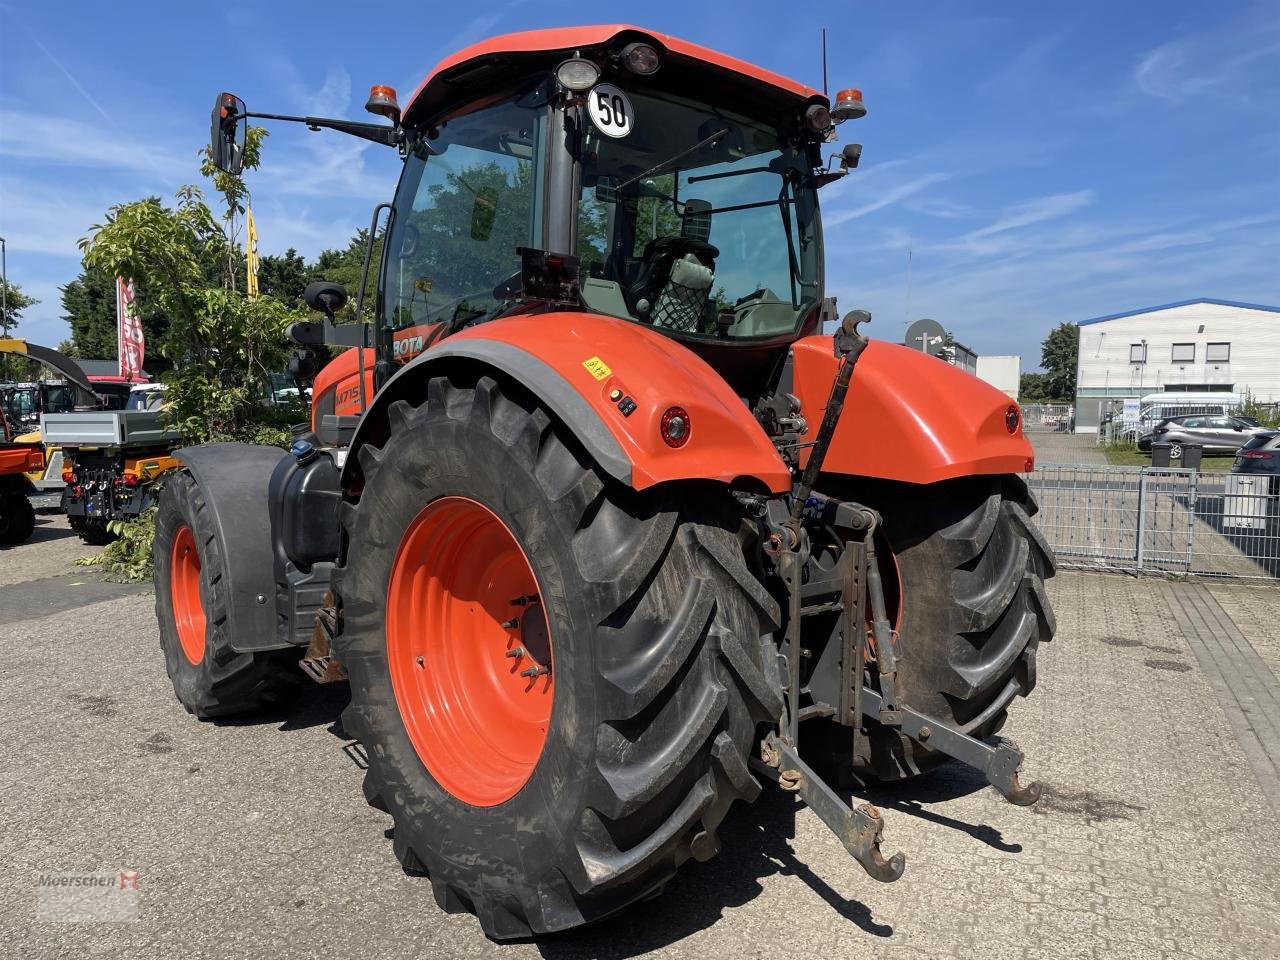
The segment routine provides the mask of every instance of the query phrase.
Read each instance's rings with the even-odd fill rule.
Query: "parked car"
[[[1138,439],[1138,450],[1149,453],[1154,442],[1166,442],[1171,445],[1170,460],[1181,460],[1183,444],[1197,444],[1201,446],[1205,455],[1232,455],[1253,436],[1266,430],[1233,416],[1195,414],[1164,419],[1157,424],[1151,433]]]
[[[1273,495],[1280,495],[1280,430],[1264,430],[1254,434],[1239,450],[1231,470],[1233,474],[1269,475],[1271,479],[1268,487],[1258,491]]]

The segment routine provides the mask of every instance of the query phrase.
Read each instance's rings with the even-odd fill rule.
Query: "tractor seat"
[[[685,291],[700,291],[701,303],[705,304],[711,284],[715,259],[719,254],[718,248],[704,241],[682,236],[656,237],[646,246],[637,278],[624,290],[629,309],[637,316],[656,324],[694,330],[701,315],[701,309],[693,322],[689,322],[689,308],[670,307],[677,300],[690,300]],[[660,302],[668,305],[661,317],[656,308]]]

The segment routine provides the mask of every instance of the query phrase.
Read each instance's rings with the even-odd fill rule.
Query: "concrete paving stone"
[[[484,939],[474,918],[438,912],[426,883],[404,875],[390,853],[388,818],[361,801],[359,753],[338,722],[345,692],[321,687],[290,712],[239,723],[198,723],[176,705],[160,656],[150,596],[120,596],[35,619],[0,618],[6,681],[0,701],[8,748],[0,761],[0,856],[0,941],[29,957],[546,957],[681,957],[1078,958],[1280,958],[1280,828],[1249,755],[1193,645],[1202,630],[1236,624],[1232,656],[1245,657],[1274,588],[1207,588],[1222,617],[1200,598],[1189,614],[1152,580],[1065,573],[1049,583],[1060,634],[1039,656],[1039,689],[1015,705],[1004,733],[1027,751],[1026,774],[1045,783],[1045,798],[1030,810],[1007,805],[972,772],[954,765],[915,782],[871,791],[886,816],[885,850],[907,853],[908,873],[895,885],[870,882],[816,817],[793,798],[768,789],[754,806],[736,806],[721,832],[724,851],[708,864],[688,864],[663,895],[602,926],[530,943],[495,945]],[[53,924],[35,921],[36,877],[40,872],[125,868],[142,874],[142,906],[138,921],[118,924]],[[0,554],[0,610],[7,586],[71,573],[66,545],[52,538]],[[1277,692],[1252,664],[1255,704]],[[1152,668],[1152,659],[1183,663],[1188,670]]]

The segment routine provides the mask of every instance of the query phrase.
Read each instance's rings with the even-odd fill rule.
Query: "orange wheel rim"
[[[507,525],[485,505],[465,497],[443,497],[427,505],[411,522],[396,553],[388,586],[386,637],[390,677],[397,705],[414,749],[435,780],[455,798],[476,806],[493,806],[509,800],[525,785],[536,766],[547,737],[554,698],[554,668],[551,637],[537,582],[526,555]]]
[[[206,643],[206,619],[200,595],[201,565],[194,535],[189,525],[183,524],[175,533],[171,556],[170,583],[172,604],[179,640],[184,656],[192,665],[199,665],[204,659]]]

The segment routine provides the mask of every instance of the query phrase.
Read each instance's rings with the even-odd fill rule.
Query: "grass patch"
[[[1109,465],[1136,466],[1150,466],[1150,454],[1139,452],[1134,444],[1122,442],[1115,442],[1101,445]]]

